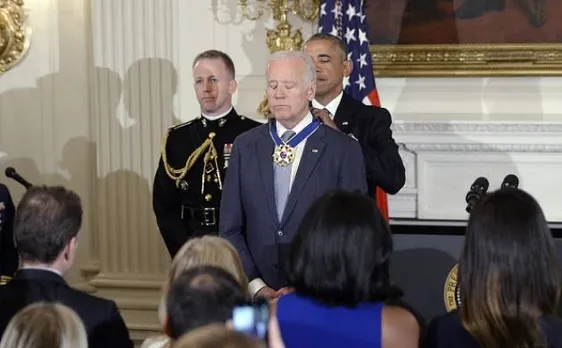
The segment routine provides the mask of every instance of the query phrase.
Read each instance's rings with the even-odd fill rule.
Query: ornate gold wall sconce
[[[291,25],[288,21],[288,14],[293,13],[301,19],[305,21],[313,21],[318,18],[320,7],[320,0],[238,0],[242,11],[242,16],[249,20],[258,20],[266,13],[272,13],[274,20],[279,22],[275,30],[266,29],[266,43],[271,53],[272,52],[283,50],[301,50],[304,42],[302,33],[300,29],[293,30]],[[257,108],[258,113],[267,117],[269,113],[266,97]]]
[[[26,26],[27,15],[24,10],[24,0],[0,0],[0,75],[13,67],[21,61],[25,56],[29,48],[31,29]]]

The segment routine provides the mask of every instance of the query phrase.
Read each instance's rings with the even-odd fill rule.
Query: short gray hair
[[[312,83],[316,82],[316,67],[314,62],[310,56],[306,53],[301,51],[283,50],[285,51],[277,51],[271,54],[268,60],[268,67],[270,62],[297,58],[302,60],[304,64],[304,77],[306,82]],[[267,77],[267,70],[266,75]]]

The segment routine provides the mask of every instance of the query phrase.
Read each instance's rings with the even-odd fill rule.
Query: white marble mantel
[[[539,201],[549,221],[554,222],[562,221],[562,148],[562,123],[542,122],[458,122],[452,121],[442,122],[398,121],[393,124],[394,138],[400,146],[400,151],[406,167],[407,180],[405,187],[396,195],[389,198],[391,217],[430,220],[466,220],[468,215],[465,211],[465,196],[472,182],[481,175],[489,179],[490,185],[489,191],[496,189],[507,174],[516,174],[520,180],[519,187],[529,192]]]

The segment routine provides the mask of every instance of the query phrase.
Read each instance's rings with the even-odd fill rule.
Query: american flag
[[[375,82],[368,38],[367,35],[367,27],[363,10],[363,0],[323,0],[320,6],[319,27],[318,31],[321,33],[328,33],[341,38],[346,43],[348,50],[348,58],[353,64],[353,70],[349,77],[344,79],[344,88],[345,92],[357,100],[361,100],[364,104],[371,105],[380,106],[380,101]],[[389,215],[388,208],[387,195],[383,190],[377,187],[376,194],[377,203],[383,215],[388,221]]]

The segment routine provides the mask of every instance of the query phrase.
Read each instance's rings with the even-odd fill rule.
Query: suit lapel
[[[264,127],[264,131],[259,139],[255,142],[255,150],[257,154],[259,170],[265,196],[268,203],[270,213],[275,220],[277,220],[277,216],[276,203],[274,189],[274,184],[273,161],[272,156],[274,149],[274,144],[268,132],[269,127]]]
[[[354,100],[344,92],[339,105],[336,111],[336,115],[334,117],[334,121],[338,127],[341,131],[347,134],[351,131],[351,122],[352,115],[356,112],[357,108],[357,104],[355,100]]]
[[[323,139],[324,133],[325,131],[324,126],[320,126],[320,128],[307,139],[292,187],[286,205],[281,223],[284,224],[294,208],[302,192],[308,183],[310,177],[320,158],[323,154],[326,145]]]

